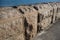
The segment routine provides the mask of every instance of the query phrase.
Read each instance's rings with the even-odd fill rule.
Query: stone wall
[[[60,17],[60,3],[48,3],[44,4],[45,3],[41,4],[32,5],[26,6],[28,5],[24,6],[20,6],[16,7],[17,6],[11,7],[1,7],[0,10],[0,40],[33,40],[34,37],[40,32],[44,30],[50,26],[48,25],[50,25],[56,22],[56,19],[57,21]]]

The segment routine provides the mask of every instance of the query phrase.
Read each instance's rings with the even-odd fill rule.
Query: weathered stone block
[[[23,6],[21,7],[21,6],[17,8],[21,11],[19,12],[22,12],[25,19],[24,20],[25,33],[25,39],[28,40],[32,40],[35,36],[37,33],[37,13],[35,9],[31,6]]]
[[[56,19],[60,19],[60,4],[59,6],[60,3],[55,3],[57,4],[57,8]]]
[[[20,12],[15,9],[11,8],[13,9],[9,8],[11,9],[1,9],[0,12],[0,40],[24,40],[24,30],[23,21],[23,17],[20,13]]]
[[[42,27],[42,29],[48,28],[48,27],[51,23],[52,19],[51,18],[53,17],[49,17],[44,19],[40,22],[40,24]]]
[[[52,6],[53,12],[53,20],[52,20],[54,24],[56,22],[56,18],[57,12],[57,4],[55,3],[48,3]]]
[[[54,14],[50,12],[52,9],[53,8],[49,5],[47,4],[40,4],[42,5],[37,5],[33,6],[34,8],[35,9],[39,9],[37,11],[41,16],[42,14],[43,18],[49,17],[50,16]],[[49,6],[49,7],[48,8],[48,6]]]

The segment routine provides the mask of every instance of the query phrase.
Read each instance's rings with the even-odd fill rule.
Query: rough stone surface
[[[40,24],[42,27],[42,29],[44,29],[48,27],[51,23],[52,19],[51,21],[51,17],[44,19],[40,22]]]
[[[50,27],[48,26],[50,25],[54,23],[56,23],[54,22],[60,18],[60,6],[59,5],[60,3],[45,3],[47,4],[42,3],[42,4],[31,5],[27,6],[28,5],[23,6],[13,7],[1,7],[0,10],[0,40],[33,40],[34,37],[40,32],[46,28]]]
[[[15,9],[1,9],[0,12],[0,40],[22,40],[20,39],[24,40],[24,31],[23,22],[23,18],[21,14]]]
[[[25,36],[26,40],[32,40],[33,36],[34,38],[37,32],[37,13],[35,9],[32,7],[27,6],[23,7],[18,7],[18,9],[21,9],[19,10],[24,12],[23,17],[24,15],[24,21],[25,33],[26,35]]]

